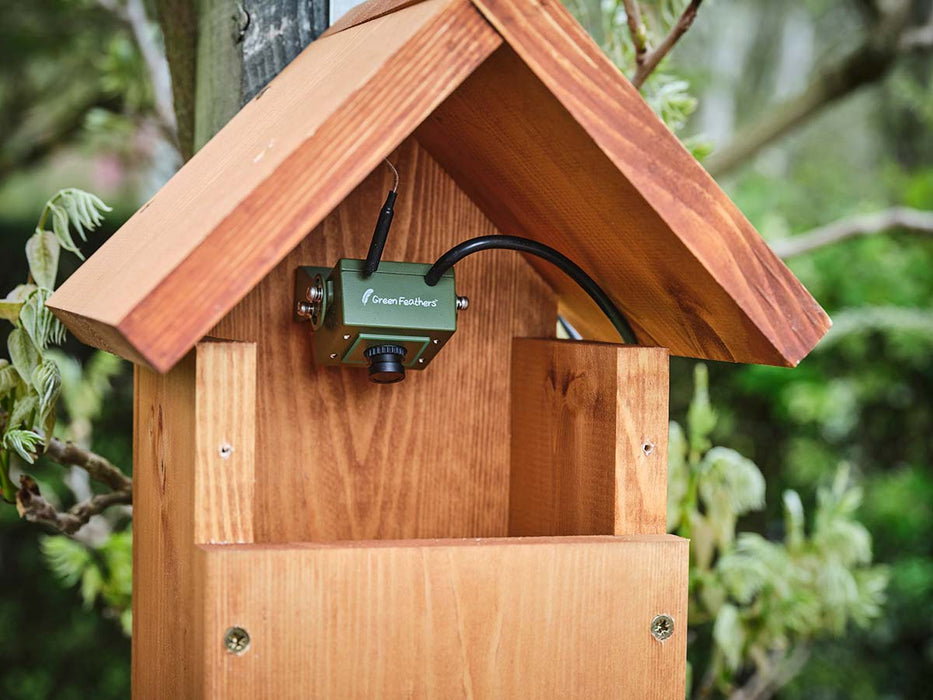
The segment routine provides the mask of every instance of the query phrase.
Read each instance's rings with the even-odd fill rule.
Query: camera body
[[[465,304],[457,298],[453,269],[447,271],[435,286],[428,286],[423,277],[430,267],[426,264],[388,261],[380,263],[377,271],[367,277],[363,272],[364,260],[339,259],[334,268],[314,267],[299,267],[296,273],[295,308],[296,319],[310,321],[314,362],[320,366],[345,366],[369,367],[371,379],[381,383],[389,383],[403,379],[405,369],[423,370],[457,330],[457,308]]]

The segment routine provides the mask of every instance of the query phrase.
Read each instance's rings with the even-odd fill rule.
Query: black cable
[[[387,158],[383,161],[393,171],[394,183],[379,214],[363,269],[363,276],[368,277],[377,271],[394,215],[394,205],[396,200],[399,181],[398,171]]]
[[[613,325],[625,343],[637,344],[637,340],[629,323],[610,298],[586,272],[575,263],[558,251],[542,243],[521,237],[501,235],[479,236],[455,246],[442,255],[432,266],[425,275],[425,282],[430,286],[435,286],[446,271],[467,256],[483,250],[496,249],[513,250],[537,256],[555,265],[575,281],[596,303]]]

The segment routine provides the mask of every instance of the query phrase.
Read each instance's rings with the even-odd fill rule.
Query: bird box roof
[[[81,341],[166,372],[404,140],[414,135],[502,232],[534,238],[560,249],[594,277],[627,315],[641,343],[665,346],[678,355],[741,362],[796,366],[829,328],[829,318],[735,206],[557,0],[374,0],[358,7],[307,48],[242,110],[50,297],[49,307]],[[613,330],[575,283],[531,258],[559,295],[562,312],[588,337],[613,340]]]

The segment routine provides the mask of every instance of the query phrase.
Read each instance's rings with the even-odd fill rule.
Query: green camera
[[[467,299],[456,295],[453,269],[447,271],[434,286],[429,286],[424,279],[431,265],[405,262],[381,262],[377,270],[368,276],[364,274],[364,260],[342,259],[333,268],[299,267],[296,273],[296,318],[311,322],[314,361],[319,366],[347,366],[368,367],[371,379],[379,383],[392,383],[404,379],[406,369],[424,370],[457,329],[457,311],[467,307]]]

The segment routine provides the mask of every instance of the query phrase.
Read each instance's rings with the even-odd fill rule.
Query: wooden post
[[[666,506],[669,363],[667,349],[552,340],[516,339],[513,344],[512,401],[512,431],[509,526],[510,536],[535,535],[658,534],[666,532]]]
[[[252,522],[256,353],[253,343],[201,343],[166,376],[137,366],[135,378],[134,477],[134,569],[132,678],[134,698],[202,698],[204,657],[208,642],[202,637],[203,626],[198,623],[204,609],[204,566],[198,544],[252,541]]]

